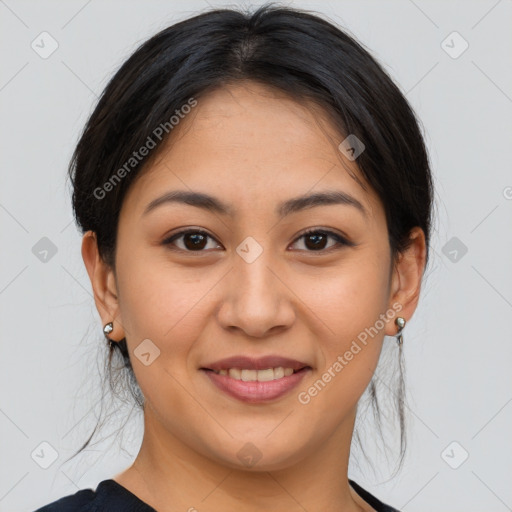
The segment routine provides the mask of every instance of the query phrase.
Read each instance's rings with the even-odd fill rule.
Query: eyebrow
[[[345,192],[337,190],[329,190],[300,196],[284,201],[277,206],[275,212],[278,217],[283,218],[288,215],[307,209],[320,206],[339,204],[346,205],[354,207],[362,213],[364,217],[368,217],[368,212],[359,200]],[[205,193],[180,190],[170,191],[150,202],[145,209],[142,215],[143,217],[161,205],[171,203],[179,203],[194,206],[209,211],[223,215],[233,216],[234,211],[232,207],[218,199]]]

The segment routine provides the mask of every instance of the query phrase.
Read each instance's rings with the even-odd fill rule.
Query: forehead
[[[334,188],[343,190],[359,200],[371,213],[380,206],[378,199],[366,183],[364,190],[358,181],[365,183],[355,161],[349,161],[337,148],[343,137],[329,122],[320,108],[310,103],[301,104],[281,92],[256,83],[248,82],[216,89],[199,98],[196,107],[180,121],[155,159],[141,174],[131,188],[125,200],[141,214],[148,202],[170,189],[209,191],[213,195],[227,197],[226,202],[239,203],[250,201],[254,209],[278,198],[295,197],[319,189]]]

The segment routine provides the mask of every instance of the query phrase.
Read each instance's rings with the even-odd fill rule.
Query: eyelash
[[[356,245],[342,236],[332,231],[316,228],[308,230],[295,239],[292,245],[296,243],[299,240],[309,235],[321,233],[336,240],[338,246],[333,246],[326,249],[321,249],[317,251],[311,250],[305,250],[305,252],[325,254],[342,248],[344,246],[352,246]],[[200,229],[187,229],[174,234],[162,242],[163,245],[171,245],[177,239],[191,233],[204,235],[214,240],[217,240],[215,238],[205,231]],[[191,253],[195,253],[208,252],[204,250],[192,251],[179,248],[173,248],[173,250]]]

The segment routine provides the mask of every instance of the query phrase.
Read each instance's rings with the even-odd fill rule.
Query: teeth
[[[278,368],[271,368],[263,370],[253,370],[232,368],[228,370],[213,370],[218,374],[228,376],[234,379],[245,381],[255,381],[264,382],[279,379],[285,376],[291,376],[295,371],[291,368],[276,367]]]

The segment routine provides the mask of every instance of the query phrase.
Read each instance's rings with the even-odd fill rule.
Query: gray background
[[[436,510],[501,512],[512,509],[512,458],[511,319],[512,307],[512,138],[512,1],[384,1],[286,2],[297,7],[317,10],[354,35],[379,59],[407,96],[422,121],[436,179],[437,213],[430,268],[418,309],[404,331],[409,398],[409,452],[404,470],[394,480],[389,478],[389,463],[375,451],[376,475],[355,466],[350,476],[385,501],[407,512]],[[104,349],[100,320],[93,303],[90,284],[80,254],[81,237],[73,223],[65,170],[78,136],[108,78],[140,42],[169,24],[208,8],[204,1],[0,1],[2,71],[0,77],[1,160],[0,215],[2,244],[0,254],[1,383],[0,388],[0,511],[25,512],[112,476],[130,464],[140,445],[141,419],[135,416],[124,428],[123,449],[110,438],[67,464],[62,464],[88,438],[98,414],[100,351]],[[34,40],[39,52],[51,50],[52,39],[39,35],[46,30],[58,44],[56,51],[45,59],[30,46]],[[124,411],[102,435],[117,431],[127,417]],[[54,245],[56,254],[39,252]],[[459,56],[465,40],[470,46]],[[52,463],[52,449],[58,458]]]

